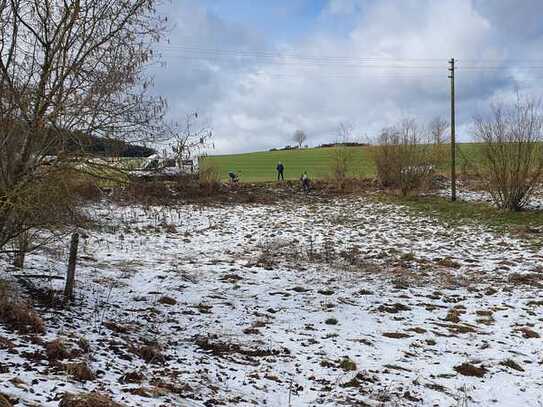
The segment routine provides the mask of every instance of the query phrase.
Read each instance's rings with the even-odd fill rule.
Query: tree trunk
[[[21,250],[16,253],[15,258],[13,264],[16,268],[21,269],[24,267],[25,258],[26,252]]]
[[[16,238],[16,246],[17,252],[16,252],[13,265],[17,268],[22,269],[24,265],[26,254],[28,252],[30,244],[30,238],[28,232],[24,232]]]

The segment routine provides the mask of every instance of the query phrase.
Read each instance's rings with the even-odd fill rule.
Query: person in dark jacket
[[[306,170],[304,172],[300,178],[304,192],[306,192],[306,193],[310,191],[310,181]]]
[[[282,162],[278,162],[276,169],[277,171],[277,180],[284,180],[284,166]]]
[[[238,173],[237,175],[236,172],[232,170],[229,170],[228,172],[228,176],[230,180],[231,183],[238,183],[239,179]]]

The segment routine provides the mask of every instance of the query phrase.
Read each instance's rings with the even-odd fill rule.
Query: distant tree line
[[[42,143],[46,145],[43,154],[50,156],[56,156],[61,154],[76,155],[84,155],[104,157],[147,157],[157,152],[153,149],[148,147],[138,145],[116,138],[101,137],[87,134],[80,132],[58,129],[46,129],[35,136]],[[20,149],[20,140],[14,138],[5,141],[5,148],[14,152]],[[27,127],[21,122],[11,125],[18,127],[21,133],[27,131]],[[9,125],[2,122],[0,125]]]
[[[360,147],[369,146],[369,144],[367,143],[351,142],[336,142],[332,143],[327,143],[321,144],[315,148],[321,148],[342,147]],[[279,151],[296,150],[300,148],[299,146],[295,145],[296,146],[287,145],[287,146],[280,148],[273,148],[268,151]]]
[[[348,142],[337,142],[333,143],[327,143],[319,145],[318,148],[325,148],[341,146],[342,147],[360,147],[369,146],[369,144],[368,143]]]
[[[112,139],[80,134],[81,135],[72,136],[68,138],[62,143],[61,150],[67,153],[83,153],[94,156],[107,157],[147,157],[157,152],[151,148],[130,143],[117,139]],[[59,148],[49,150],[50,155],[57,155]]]
[[[294,146],[288,145],[281,148],[273,148],[268,151],[283,151],[292,150],[296,150],[300,148],[299,146]]]

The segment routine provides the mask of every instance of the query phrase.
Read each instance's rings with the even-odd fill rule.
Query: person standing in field
[[[308,193],[310,190],[310,183],[307,171],[306,172],[305,170],[300,179],[301,181],[304,192]]]
[[[284,181],[284,166],[282,162],[278,162],[277,167],[276,165],[277,175],[277,181],[282,180]]]

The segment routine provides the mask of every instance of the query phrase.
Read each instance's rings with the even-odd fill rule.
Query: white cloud
[[[309,143],[316,144],[333,140],[340,122],[352,123],[358,136],[375,134],[380,128],[407,115],[425,120],[437,115],[447,118],[449,113],[449,82],[447,78],[447,60],[451,55],[460,58],[459,66],[473,64],[470,60],[493,59],[492,65],[500,65],[502,57],[525,56],[541,48],[541,37],[530,30],[524,35],[520,27],[514,41],[508,43],[500,28],[503,12],[488,5],[489,0],[478,2],[467,0],[381,0],[366,2],[353,28],[347,37],[324,31],[313,33],[302,41],[282,45],[280,52],[266,45],[265,41],[242,26],[230,25],[191,2],[183,2],[184,6],[175,8],[180,26],[174,32],[178,39],[175,43],[197,43],[201,49],[245,50],[247,54],[232,52],[187,53],[206,57],[206,61],[180,57],[182,51],[168,51],[169,66],[166,72],[158,73],[158,88],[170,97],[174,112],[198,109],[211,117],[216,139],[217,152],[251,151],[289,144],[293,131],[301,127],[309,136]],[[475,70],[457,72],[458,120],[460,128],[467,128],[472,116],[495,95],[514,90],[511,72],[505,68],[481,72]],[[328,10],[337,14],[361,5],[361,1],[330,1]],[[371,68],[356,65],[367,64],[363,58],[377,58]],[[516,44],[527,35],[521,50]],[[534,72],[521,72],[530,79]],[[293,58],[288,55],[303,55],[307,58]],[[528,81],[524,85],[529,88],[535,83]],[[323,56],[313,60],[306,56]],[[426,66],[439,66],[433,70]],[[179,38],[191,38],[184,42]]]

